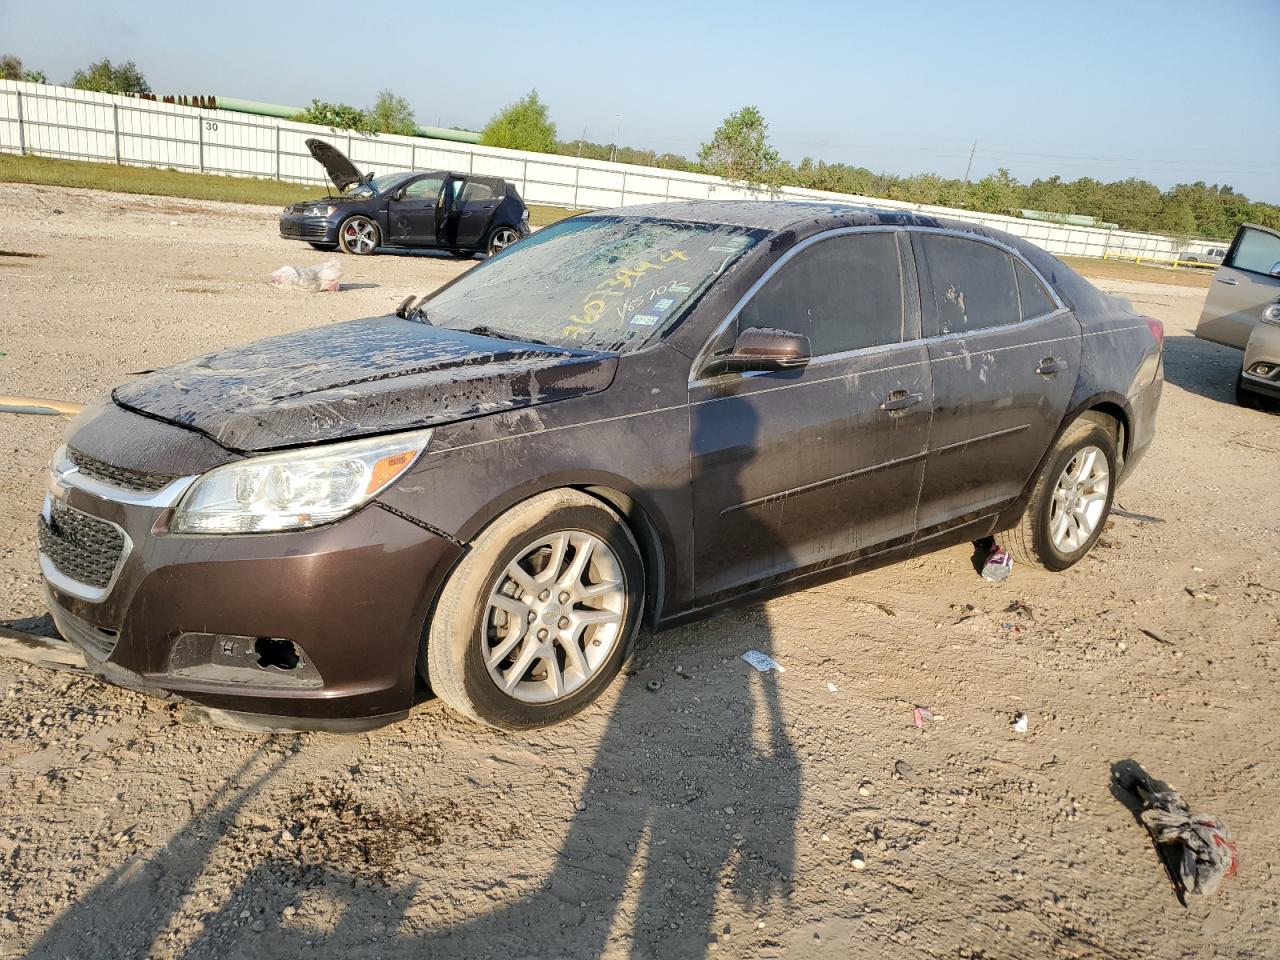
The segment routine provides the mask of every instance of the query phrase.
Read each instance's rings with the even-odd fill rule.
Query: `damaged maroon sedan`
[[[54,460],[39,529],[39,560],[54,621],[104,679],[201,704],[221,721],[270,727],[364,729],[405,716],[420,675],[450,707],[493,725],[518,729],[561,720],[593,701],[618,673],[642,624],[665,626],[732,601],[994,535],[1019,557],[1061,571],[1081,560],[1100,535],[1116,489],[1151,443],[1161,387],[1163,329],[1027,242],[971,224],[838,205],[763,202],[667,204],[577,216],[540,232],[394,314],[318,328],[237,347],[140,378],[76,419]]]

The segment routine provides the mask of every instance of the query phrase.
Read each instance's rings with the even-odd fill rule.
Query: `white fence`
[[[335,143],[361,170],[448,169],[501,177],[515,184],[528,203],[578,208],[603,208],[670,200],[781,199],[816,199],[913,211],[983,224],[1027,239],[1055,254],[1098,257],[1109,255],[1170,258],[1181,251],[1225,246],[1224,242],[1180,239],[1161,235],[1063,225],[941,207],[789,187],[771,191],[700,174],[395,135],[371,135],[222,110],[210,110],[40,84],[0,80],[0,153],[17,153],[318,184],[327,182],[322,170],[305,148],[304,139],[318,136]]]

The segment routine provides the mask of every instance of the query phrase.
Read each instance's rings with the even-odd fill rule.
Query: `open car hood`
[[[342,323],[271,338],[212,354],[152,373],[113,391],[113,399],[122,408],[199,431],[233,452],[256,452],[438,425],[595,392],[608,387],[616,369],[616,355],[504,341],[425,325],[391,315]]]
[[[364,177],[345,155],[330,144],[319,139],[309,138],[305,142],[312,155],[325,169],[332,181],[341,192],[353,185],[360,183]]]

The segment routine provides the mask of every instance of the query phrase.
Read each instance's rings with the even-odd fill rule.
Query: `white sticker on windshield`
[[[655,315],[636,315],[627,322],[633,326],[648,327],[653,326],[657,323],[659,318]]]

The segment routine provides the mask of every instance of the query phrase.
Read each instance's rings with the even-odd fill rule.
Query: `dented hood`
[[[438,425],[512,409],[527,407],[602,390],[610,384],[616,367],[615,355],[503,341],[387,316],[343,323],[268,339],[192,360],[145,376],[114,391],[113,398],[120,407],[199,431],[234,452],[256,452]]]
[[[364,177],[344,154],[327,142],[318,139],[310,138],[304,142],[312,155],[325,169],[331,179],[340,191],[360,182]]]

